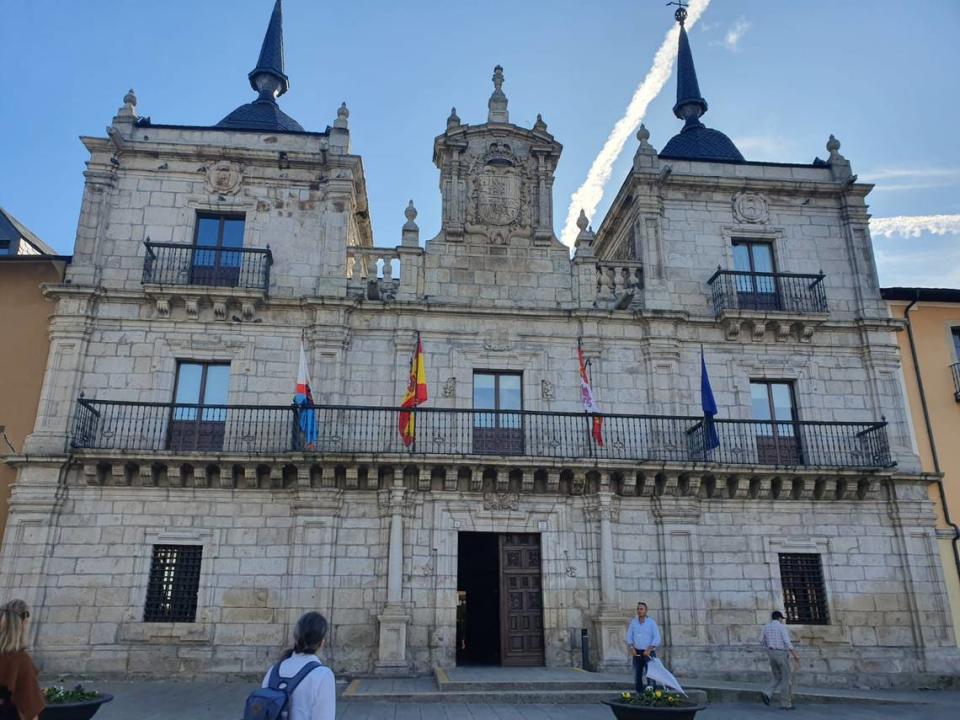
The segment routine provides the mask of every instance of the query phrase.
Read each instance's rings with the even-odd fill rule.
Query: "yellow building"
[[[880,290],[893,317],[905,320],[905,331],[899,334],[905,382],[918,450],[924,471],[942,476],[942,481],[931,484],[931,498],[937,511],[939,547],[949,594],[955,631],[960,628],[960,536],[957,522],[960,517],[960,289],[913,288],[893,287]]]
[[[20,454],[25,437],[33,431],[49,347],[48,322],[54,305],[42,295],[41,285],[47,283],[56,285],[62,282],[69,257],[60,257],[12,216],[0,207],[0,309],[0,332],[8,351],[0,353],[0,540],[6,523],[10,488],[16,476],[16,469],[1,462],[5,456]]]

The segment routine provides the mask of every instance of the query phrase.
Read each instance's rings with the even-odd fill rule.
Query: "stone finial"
[[[135,108],[137,104],[137,99],[134,91],[131,87],[123,98],[123,102],[125,106],[130,106]]]
[[[418,213],[411,198],[404,212],[407,222],[403,225],[401,245],[405,247],[419,247],[419,228],[415,221]]]
[[[123,104],[117,113],[117,118],[126,119],[136,119],[137,117],[136,107],[137,103],[137,99],[134,90],[130,88],[123,98]]]
[[[856,179],[852,172],[851,164],[839,151],[841,144],[839,140],[831,133],[825,147],[829,153],[828,161],[833,179],[839,181],[851,181]]]
[[[840,159],[841,160],[846,159],[838,152],[841,145],[840,141],[831,133],[825,147],[829,153],[829,160],[832,161]]]
[[[337,111],[337,117],[333,124],[335,128],[347,129],[348,125],[349,111],[345,102],[343,101]]]
[[[532,128],[534,132],[547,132],[547,124],[543,120],[542,115],[538,113],[533,128]]]
[[[582,208],[576,222],[577,226],[580,230],[575,240],[575,244],[576,256],[581,258],[585,257],[589,257],[593,255],[593,244],[596,236],[589,224],[589,220]]]
[[[456,108],[452,106],[451,112],[447,119],[446,124],[448,129],[461,126],[461,121],[458,115],[457,116]]]
[[[645,126],[642,122],[636,134],[638,141],[643,145],[647,143],[649,139],[650,135],[649,131]]]
[[[504,78],[502,66],[498,65],[494,68],[494,73],[492,78],[494,85],[494,90],[488,102],[488,123],[509,123],[509,117],[507,107],[508,101],[502,89]]]

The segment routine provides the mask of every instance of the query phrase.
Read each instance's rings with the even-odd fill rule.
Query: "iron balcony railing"
[[[158,243],[147,240],[144,244],[145,251],[142,280],[143,284],[176,285],[199,285],[217,287],[233,287],[268,291],[270,283],[270,270],[273,260],[270,248],[223,248],[188,245],[180,243]]]
[[[416,439],[406,446],[399,431],[401,408],[322,406],[300,409],[294,406],[196,405],[89,400],[80,398],[72,443],[74,448],[156,452],[195,452],[235,454],[279,454],[291,452],[338,454],[402,454],[450,456],[476,455],[551,458],[847,468],[879,468],[892,466],[885,423],[799,422],[769,422],[742,420],[715,420],[705,428],[703,418],[641,415],[603,415],[601,447],[591,436],[592,416],[581,413],[562,413],[419,408],[412,413]]]
[[[957,363],[954,363],[950,366],[953,378],[955,391],[955,400],[960,403],[960,362]]]
[[[828,312],[826,297],[823,284],[824,273],[814,275],[754,272],[723,270],[719,268],[707,281],[711,289],[714,308],[717,315],[730,310],[777,311],[798,314],[816,314]]]

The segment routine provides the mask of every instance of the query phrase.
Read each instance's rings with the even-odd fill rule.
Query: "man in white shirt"
[[[772,695],[779,689],[782,709],[793,710],[792,699],[792,693],[793,675],[790,663],[790,657],[799,664],[799,657],[793,647],[789,631],[786,627],[784,614],[779,611],[774,611],[771,615],[771,621],[763,627],[761,635],[761,644],[766,648],[773,676],[773,683],[769,690],[762,693],[763,703],[770,705]]]
[[[637,606],[636,617],[632,619],[626,632],[625,639],[629,654],[633,659],[635,675],[635,688],[637,693],[643,693],[643,675],[650,657],[656,657],[656,649],[661,643],[661,637],[659,629],[655,621],[646,615],[648,610],[646,603],[640,601]]]

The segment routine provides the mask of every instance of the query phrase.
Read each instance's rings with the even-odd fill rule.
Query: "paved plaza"
[[[244,700],[251,689],[251,684],[240,682],[116,682],[96,683],[96,688],[115,694],[115,700],[102,708],[95,720],[237,720],[241,719]],[[829,717],[833,720],[946,720],[955,718],[960,692],[952,691],[917,692],[918,703],[881,702],[886,696],[879,692],[860,694],[865,699],[859,702],[798,704],[796,711],[789,713],[756,702],[714,703],[698,715],[698,720],[744,720],[787,717],[791,720],[810,720]],[[599,704],[488,704],[372,702],[353,700],[338,703],[337,720],[608,720],[613,717],[609,709]],[[903,693],[889,696],[902,700]]]

